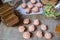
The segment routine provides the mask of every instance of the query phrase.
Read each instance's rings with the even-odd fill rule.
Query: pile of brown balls
[[[21,6],[24,10],[25,8],[25,10],[28,15],[31,11],[35,12],[38,12],[40,10],[38,9],[42,7],[42,5],[39,1],[38,3],[37,0],[30,0],[29,4],[27,5],[26,3],[22,3]],[[36,5],[36,6],[35,7],[35,5]]]
[[[36,35],[39,39],[40,38],[45,37],[47,39],[51,39],[52,38],[52,34],[49,32],[45,32],[43,35],[43,31],[46,31],[47,30],[47,26],[45,24],[41,24],[41,26],[40,23],[39,19],[35,19],[34,21],[33,19],[33,23],[31,23],[31,25],[29,25],[27,29],[29,30],[25,31],[26,30],[26,26],[21,25],[23,26],[19,26],[18,30],[20,31],[18,32],[23,32],[23,38],[27,39],[31,38],[31,36],[32,34],[30,33],[36,31]],[[27,25],[30,24],[30,23],[30,19],[25,18],[23,21],[23,24]],[[41,29],[39,32],[38,30],[37,32],[35,27],[39,26],[37,25],[40,25],[40,30]]]

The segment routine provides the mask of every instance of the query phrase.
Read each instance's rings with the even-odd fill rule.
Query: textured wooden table
[[[1,21],[0,26],[0,40],[27,40],[23,38],[22,35],[24,33],[20,33],[18,30],[18,26],[14,27],[9,27],[5,26]],[[31,24],[32,23],[34,19],[39,19],[41,22],[42,23],[47,25],[48,26],[48,30],[44,32],[51,32],[53,34],[53,38],[49,40],[60,40],[60,37],[56,35],[55,30],[55,28],[56,24],[60,24],[60,20],[58,20],[50,19],[40,15],[32,15],[30,16],[22,16],[25,18],[29,18],[31,20]],[[33,34],[32,38],[28,39],[29,40],[47,40],[43,37],[44,38],[37,38],[35,35],[36,31],[41,29],[39,28],[41,27],[37,27],[37,30],[34,32],[32,32]],[[25,26],[28,27],[28,25]],[[39,24],[39,26],[40,26],[40,25]]]

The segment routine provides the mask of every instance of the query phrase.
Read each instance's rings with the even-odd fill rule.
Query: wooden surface
[[[9,27],[5,26],[1,21],[0,26],[0,40],[27,40],[23,38],[22,35],[24,33],[20,33],[18,30],[18,26],[14,27]],[[60,40],[60,36],[56,35],[55,30],[55,28],[56,24],[60,24],[60,20],[56,20],[47,18],[41,15],[37,15],[25,16],[26,15],[22,16],[25,18],[29,18],[31,21],[32,24],[34,19],[39,19],[41,22],[42,23],[47,25],[48,26],[48,30],[44,32],[51,32],[53,34],[53,38],[49,40]],[[44,38],[37,38],[35,35],[36,31],[39,30],[40,30],[40,26],[39,28],[40,24],[37,28],[37,30],[33,32],[32,31],[33,35],[32,38],[28,39],[29,40],[47,40],[43,37]],[[28,27],[28,25],[25,26]],[[22,25],[22,24],[21,23],[21,25]]]

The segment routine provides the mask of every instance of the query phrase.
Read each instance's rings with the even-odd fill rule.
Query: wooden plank
[[[11,9],[12,9],[7,3],[5,5],[4,3],[2,7],[0,7],[0,15]]]

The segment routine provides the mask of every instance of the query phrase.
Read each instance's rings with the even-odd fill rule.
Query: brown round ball
[[[30,11],[30,8],[27,8],[25,9],[26,13],[30,13],[31,9]]]
[[[22,3],[21,6],[22,8],[26,8],[27,7],[26,3]]]
[[[36,0],[31,0],[31,3],[34,3],[32,4],[36,3]]]
[[[42,7],[42,5],[39,1],[36,5],[38,7]]]
[[[27,6],[31,9],[31,7],[32,9],[34,5],[31,3]]]
[[[47,32],[46,34],[45,32],[45,38],[47,39],[51,39],[52,38],[52,34]]]
[[[25,27],[23,26],[19,26],[18,30],[19,28],[19,32],[24,32],[25,31]]]
[[[43,24],[41,24],[41,30],[45,31],[46,29],[47,31],[47,26]]]
[[[40,24],[38,19],[35,19],[33,23],[35,25],[39,25]]]
[[[42,31],[37,31],[36,34],[37,37],[40,38],[43,36]]]
[[[30,20],[29,22],[29,18],[28,20],[27,18],[23,20],[24,25],[25,24],[29,24]]]
[[[35,26],[34,25],[30,25],[29,28],[30,33],[31,32],[35,30]]]
[[[32,10],[32,11],[37,12],[38,12],[39,8],[38,10],[38,7],[34,7]]]
[[[30,38],[31,34],[28,32],[24,32],[23,34],[23,38],[28,39]]]

